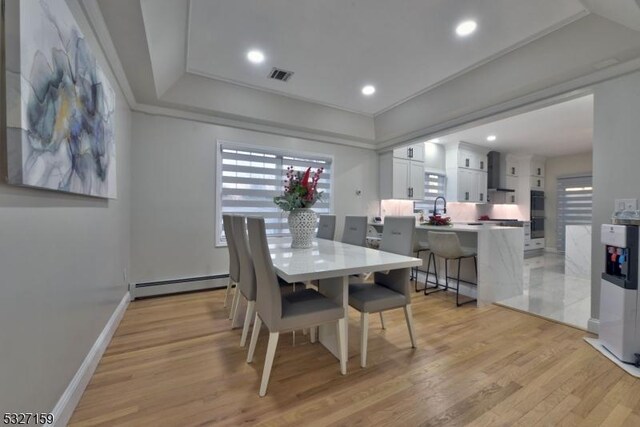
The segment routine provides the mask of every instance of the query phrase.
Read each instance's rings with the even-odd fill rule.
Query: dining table
[[[421,259],[326,239],[315,238],[310,248],[291,248],[291,239],[286,237],[270,237],[268,240],[270,252],[276,274],[288,283],[305,282],[317,280],[319,284],[318,288],[320,293],[334,301],[344,309],[344,335],[346,343],[344,350],[348,355],[348,299],[349,281],[351,276],[367,273],[415,267],[423,264]],[[340,359],[337,332],[334,325],[320,325],[318,337],[319,342],[333,354],[336,358]]]

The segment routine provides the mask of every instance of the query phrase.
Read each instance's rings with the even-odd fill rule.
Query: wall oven
[[[544,202],[544,191],[531,191],[530,208],[531,230],[531,239],[545,238],[544,227],[544,213],[545,209]]]

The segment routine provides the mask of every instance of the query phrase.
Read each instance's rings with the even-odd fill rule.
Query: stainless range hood
[[[500,152],[494,151],[490,151],[488,154],[488,163],[487,167],[488,175],[488,191],[497,192],[516,192],[512,189],[506,188],[506,181],[505,170],[506,166],[502,167],[502,156]]]

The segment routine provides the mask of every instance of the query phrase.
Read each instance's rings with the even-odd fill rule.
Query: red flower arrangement
[[[304,173],[300,171],[296,171],[290,165],[287,169],[286,180],[284,188],[285,193],[281,196],[274,197],[274,203],[282,209],[286,211],[292,211],[301,208],[311,208],[317,201],[321,199],[323,192],[317,191],[318,182],[324,169],[320,168],[316,169],[312,177],[310,166]]]

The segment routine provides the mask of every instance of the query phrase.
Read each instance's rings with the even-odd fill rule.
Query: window
[[[557,183],[557,230],[556,247],[558,251],[565,252],[565,230],[567,225],[592,224],[592,176],[576,176],[574,177],[558,178]]]
[[[425,181],[424,190],[425,188],[424,201],[415,201],[415,210],[422,210],[426,218],[433,210],[434,201],[438,197],[445,197],[446,187],[446,179],[445,175],[425,171]]]
[[[280,151],[264,147],[256,147],[224,142],[218,142],[218,164],[216,224],[216,245],[226,245],[222,221],[222,214],[227,213],[251,216],[264,216],[267,234],[271,236],[281,236],[288,235],[287,214],[279,209],[273,202],[273,198],[282,193],[285,180],[287,167],[292,166],[298,171],[305,171],[309,166],[313,169],[323,167],[324,171],[318,184],[318,190],[324,193],[321,201],[317,202],[313,208],[316,213],[331,213],[331,158],[305,154]]]

